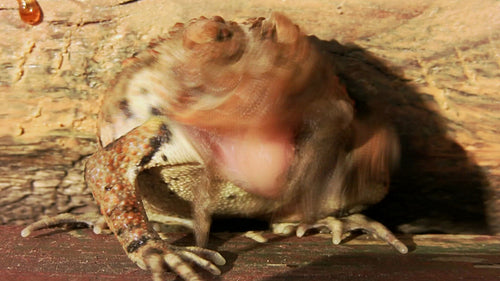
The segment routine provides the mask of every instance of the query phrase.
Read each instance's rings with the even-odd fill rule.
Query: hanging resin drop
[[[42,17],[42,12],[41,8],[37,2],[36,0],[18,0],[19,8],[19,13],[22,20],[27,23],[32,25],[36,25],[37,24],[41,21]]]

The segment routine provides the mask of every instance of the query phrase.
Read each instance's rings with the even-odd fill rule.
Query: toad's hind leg
[[[289,223],[279,223],[273,225],[273,232],[279,234],[290,234],[294,229],[297,236],[300,237],[304,236],[307,231],[311,229],[327,229],[331,232],[333,244],[339,245],[343,239],[349,236],[352,231],[361,230],[375,236],[391,245],[400,253],[405,254],[408,252],[408,248],[400,240],[396,238],[394,234],[382,224],[367,217],[361,214],[354,214],[339,218],[333,217],[326,217],[312,224],[298,223],[293,224]]]
[[[22,230],[21,235],[22,237],[26,237],[35,231],[44,229],[53,228],[57,227],[62,226],[69,228],[77,228],[83,225],[89,227],[93,229],[94,233],[99,234],[103,233],[106,234],[111,234],[105,221],[104,217],[96,213],[78,214],[65,213],[54,216],[41,219],[29,225]]]

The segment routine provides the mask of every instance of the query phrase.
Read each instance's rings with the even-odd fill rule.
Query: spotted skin
[[[137,175],[152,161],[152,156],[162,144],[167,144],[171,139],[171,133],[164,118],[152,118],[147,122],[133,130],[97,152],[88,160],[85,171],[85,178],[93,194],[110,229],[116,236],[131,260],[135,262],[142,268],[150,268],[156,277],[161,278],[163,266],[154,265],[151,261],[156,260],[164,260],[169,267],[186,280],[199,280],[198,276],[184,260],[197,263],[202,267],[215,274],[221,274],[214,264],[224,264],[224,259],[218,253],[197,247],[175,247],[162,240],[148,221],[142,201],[137,192]],[[202,258],[197,255],[206,256],[207,259]]]
[[[160,238],[149,228],[141,201],[136,194],[135,181],[131,182],[126,176],[131,172],[135,174],[139,173],[144,165],[140,165],[148,156],[154,152],[155,147],[151,145],[153,139],[158,139],[158,136],[166,136],[161,140],[168,141],[168,131],[161,130],[163,123],[151,121],[145,124],[138,129],[133,130],[125,136],[105,147],[88,160],[85,172],[85,179],[92,191],[94,197],[100,204],[101,212],[105,217],[109,227],[117,235],[120,242],[131,254],[140,246],[131,247],[132,244],[137,245],[137,241],[142,241],[142,245],[151,239]],[[132,247],[134,251],[130,251]]]
[[[174,26],[169,38],[160,40],[147,51],[130,60],[111,90],[106,92],[98,119],[98,138],[101,148],[88,159],[84,178],[91,189],[106,222],[131,260],[152,272],[154,280],[163,280],[165,268],[169,268],[185,280],[201,280],[193,268],[198,267],[217,275],[221,273],[217,266],[225,263],[224,258],[216,252],[203,248],[207,242],[212,216],[235,216],[267,219],[273,224],[275,233],[303,235],[308,229],[317,228],[330,230],[335,245],[353,230],[361,229],[379,237],[404,254],[408,250],[388,229],[358,213],[367,206],[379,202],[388,192],[389,171],[398,158],[398,141],[392,129],[376,117],[357,118],[354,105],[335,73],[332,62],[312,37],[305,36],[286,16],[274,13],[269,20],[257,18],[240,25],[217,17],[210,19],[202,18]],[[279,179],[283,179],[277,197],[268,197],[248,190],[248,182],[230,178],[220,163],[224,163],[222,142],[230,146],[241,141],[243,135],[259,140],[252,148],[265,146],[267,137],[271,136],[286,140],[283,147],[292,146],[293,159]],[[176,247],[163,240],[152,226],[152,221],[191,227],[195,235],[197,247]],[[23,230],[22,235],[27,236],[34,230],[57,225],[62,222],[85,222],[101,232],[102,224],[65,215],[32,224]],[[253,155],[244,154],[246,161]]]

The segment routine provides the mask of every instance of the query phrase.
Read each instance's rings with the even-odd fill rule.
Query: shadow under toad
[[[447,120],[437,112],[431,109],[431,104],[435,102],[432,96],[417,91],[414,86],[384,63],[356,45],[342,45],[335,41],[323,41],[316,38],[311,38],[332,56],[340,79],[355,102],[357,114],[368,114],[385,115],[385,120],[389,120],[397,131],[401,145],[401,165],[392,178],[390,192],[383,201],[371,207],[364,213],[395,231],[410,233],[452,233],[485,234],[491,232],[487,222],[486,201],[490,186],[481,168],[468,157],[463,147],[447,135]],[[289,280],[292,275],[295,280],[302,280],[296,276],[304,276],[303,280],[311,280],[311,276],[315,276],[319,280],[364,280],[373,278],[373,267],[389,269],[388,274],[392,272],[394,264],[401,264],[402,259],[407,260],[401,270],[407,271],[406,265],[414,263],[411,255],[388,254],[382,260],[379,253],[347,256],[337,255],[313,261],[310,266],[301,267],[289,274],[281,274],[264,280]],[[226,221],[214,222],[213,232],[239,232],[258,229],[267,229],[267,223],[248,221],[244,223],[238,219],[233,223]],[[238,254],[229,252],[222,252],[228,261],[223,271],[229,271],[233,266]],[[217,249],[225,240],[211,238],[210,243],[211,248]],[[416,247],[411,236],[405,236],[404,242],[412,250]],[[251,250],[266,245],[249,242],[249,246],[239,251]],[[187,245],[193,241],[193,236],[188,236],[176,242]],[[364,265],[369,269],[360,271],[360,265]],[[276,236],[274,242],[285,238]],[[235,229],[226,226],[240,226]],[[220,278],[212,277],[214,281]],[[353,267],[350,271],[345,268]]]
[[[323,41],[313,37],[312,39],[332,56],[340,79],[345,85],[350,96],[355,100],[357,113],[368,111],[372,114],[383,115],[393,124],[400,138],[401,150],[401,160],[399,169],[393,176],[389,193],[383,201],[370,208],[365,214],[395,230],[412,233],[489,233],[485,203],[487,196],[489,184],[479,166],[469,159],[464,149],[456,142],[447,136],[447,120],[428,106],[435,102],[432,96],[420,93],[406,80],[388,67],[384,63],[356,45],[342,45],[335,41]]]

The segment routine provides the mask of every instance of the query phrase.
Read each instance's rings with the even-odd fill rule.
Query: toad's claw
[[[349,236],[352,231],[361,230],[371,234],[379,238],[395,248],[399,252],[403,254],[408,253],[408,248],[401,241],[396,238],[392,232],[379,222],[372,220],[361,214],[355,214],[340,218],[328,217],[322,219],[313,224],[307,224],[303,223],[299,224],[287,223],[274,224],[273,229],[275,233],[288,234],[294,229],[298,237],[304,236],[307,231],[311,229],[326,229],[330,231],[332,236],[332,243],[337,245],[341,243],[345,238]]]
[[[27,237],[33,232],[38,230],[52,228],[65,225],[75,226],[83,224],[91,227],[96,234],[107,233],[107,225],[102,216],[98,214],[93,213],[77,215],[68,213],[64,213],[55,216],[42,219],[31,224],[24,228],[21,233],[21,237]]]
[[[163,275],[165,272],[165,265],[180,276],[184,280],[191,281],[202,280],[189,264],[193,263],[215,275],[219,275],[222,273],[216,265],[223,265],[226,261],[218,252],[198,247],[183,247],[173,246],[161,240],[156,240],[145,245],[136,253],[130,255],[131,259],[135,261],[141,268],[145,269],[149,268],[153,274],[153,280],[163,280]]]
[[[297,236],[303,236],[308,229],[321,228],[326,228],[330,230],[332,235],[332,241],[334,244],[338,244],[349,235],[350,232],[357,230],[362,230],[379,238],[395,248],[399,253],[405,254],[408,252],[408,248],[399,240],[395,237],[393,233],[380,223],[369,218],[361,214],[354,214],[348,216],[339,218],[331,217],[327,217],[311,225],[302,224],[297,227]]]

